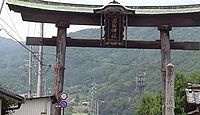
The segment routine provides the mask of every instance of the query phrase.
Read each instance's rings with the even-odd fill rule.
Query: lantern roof
[[[196,91],[200,92],[200,84],[194,84],[188,83],[188,87],[187,87],[186,91]]]

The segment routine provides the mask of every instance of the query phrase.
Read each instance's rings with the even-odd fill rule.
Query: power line
[[[14,27],[16,31],[16,35],[17,33],[19,37],[20,35],[15,25],[15,24],[12,19],[8,11],[7,7],[6,6],[6,11]],[[23,39],[21,37],[20,38],[23,42]]]
[[[7,34],[8,35],[18,43],[27,50],[32,53],[35,58],[39,61],[40,61],[36,55],[35,55],[33,51],[28,48],[23,44],[15,38],[4,28],[1,29],[4,30]],[[3,27],[1,24],[0,25]]]
[[[15,38],[5,29],[3,25],[0,24],[0,25],[2,28],[0,30],[4,30],[7,34],[8,35],[22,46],[28,51],[32,53],[35,58],[45,66],[49,66],[44,64],[43,63],[35,54],[35,52],[33,49],[33,51],[28,48],[23,44]],[[1,17],[0,20],[1,20],[14,32],[16,32],[14,33],[18,35],[17,36],[21,39],[22,39],[20,35],[7,24],[9,23],[6,23]],[[43,57],[42,59],[46,60],[48,60]]]
[[[33,51],[28,48],[15,38],[5,29],[3,25],[0,24],[1,25],[3,30],[11,37],[17,42],[21,45],[27,50],[31,52],[36,59],[41,62],[41,60],[39,60],[39,58],[35,55],[34,51],[35,53],[34,49]],[[22,40],[23,40],[21,36],[13,29],[12,29],[10,25],[1,18],[0,19],[0,20],[4,22],[17,36]],[[44,57],[42,58],[45,60],[46,60]]]
[[[21,36],[11,27],[8,23],[1,18],[0,19],[0,20],[8,26],[21,40],[23,40]],[[4,28],[5,27],[0,24],[3,28],[4,30],[8,31]]]
[[[3,0],[2,3],[0,10],[0,14],[1,14],[3,7],[3,6],[5,2],[5,0]]]
[[[52,66],[53,65],[48,65],[48,67],[46,71],[44,72],[43,76],[47,75],[46,74]]]

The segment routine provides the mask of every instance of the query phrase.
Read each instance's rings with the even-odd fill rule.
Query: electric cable
[[[20,35],[17,29],[15,24],[12,19],[8,11],[7,7],[6,6],[6,11],[11,21],[16,32],[19,36],[20,36]],[[22,41],[24,40],[20,37],[20,38]]]
[[[31,51],[31,52],[35,58],[43,64],[41,61],[42,60],[38,60],[40,59],[35,55],[34,51],[35,52],[34,50],[32,51],[28,48],[15,38],[7,31],[4,26],[0,24],[0,25],[5,32],[11,37],[12,36],[12,38],[25,48],[26,50]],[[1,18],[0,19],[0,20],[6,24],[21,40],[23,40],[21,36],[13,29],[12,29],[10,25]],[[44,57],[41,59],[46,60]]]
[[[8,35],[18,43],[27,50],[32,53],[35,58],[39,61],[41,62],[38,58],[33,51],[28,48],[22,43],[15,38],[4,28],[1,29],[4,30],[6,33]],[[0,25],[3,27],[1,24]]]
[[[14,37],[6,30],[2,24],[0,24],[0,25],[2,28],[0,29],[3,29],[6,33],[8,35],[22,46],[28,51],[30,51],[36,59],[41,62],[44,66],[47,66],[44,64],[43,64],[44,63],[40,60],[39,59],[35,54],[35,53],[34,49],[33,51],[28,48],[18,40]],[[10,27],[11,26],[7,24],[9,23],[5,22],[1,17],[0,20],[4,22],[17,36],[21,39],[22,39],[20,35],[14,30]],[[45,60],[46,60],[44,57],[42,58]]]

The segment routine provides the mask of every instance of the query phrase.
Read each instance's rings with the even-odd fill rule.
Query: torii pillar
[[[171,57],[170,44],[170,40],[169,31],[171,31],[171,27],[168,25],[163,25],[159,27],[158,30],[160,30],[160,34],[161,46],[161,66],[162,78],[162,82],[161,80],[162,84],[162,115],[165,115],[165,111],[166,107],[165,102],[168,100],[165,100],[166,96],[166,79],[167,81],[166,74],[166,65],[170,63],[171,61]]]
[[[59,106],[60,98],[59,98],[61,93],[63,92],[64,76],[65,62],[66,46],[66,42],[67,28],[69,28],[69,24],[66,22],[61,21],[56,23],[57,31],[56,49],[56,62],[55,71],[54,94],[57,101],[57,104],[54,104],[53,108],[52,115],[61,115],[61,108]]]

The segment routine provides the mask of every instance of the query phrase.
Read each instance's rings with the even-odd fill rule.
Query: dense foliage
[[[142,97],[141,102],[136,108],[136,115],[162,115],[162,111],[161,113],[162,110],[161,105],[162,102],[161,101],[161,96],[160,94],[150,93],[144,93]]]
[[[197,84],[199,83],[200,79],[200,73],[197,72],[189,75],[184,75],[179,72],[178,72],[175,77],[175,108],[174,110],[176,115],[186,115],[186,112],[185,114],[184,110],[186,106],[186,94],[185,90],[188,84],[188,83]],[[160,94],[156,93],[157,94],[149,93],[145,93],[142,97],[141,103],[137,106],[136,115],[160,115],[162,114],[161,109],[161,92]]]
[[[8,109],[12,107],[15,103],[13,100],[7,99],[6,98],[1,100],[2,101],[2,105],[3,105],[1,109],[3,111],[0,111],[1,112],[3,112],[0,114],[5,115],[9,114],[10,111]],[[6,88],[6,85],[4,84],[0,84],[1,89],[2,88]]]

